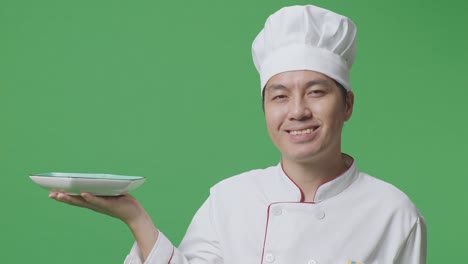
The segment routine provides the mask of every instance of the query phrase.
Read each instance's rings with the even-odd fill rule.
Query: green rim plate
[[[144,177],[138,176],[117,175],[109,174],[105,174],[83,173],[74,173],[54,172],[49,172],[45,173],[31,174],[31,176],[53,177],[66,178],[78,178],[97,179],[101,179],[120,180],[137,180],[144,179]]]

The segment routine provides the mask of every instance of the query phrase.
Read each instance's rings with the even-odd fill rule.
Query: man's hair
[[[344,87],[344,86],[335,80],[334,81],[336,85],[340,90],[341,93],[343,97],[343,102],[346,104],[348,96],[348,92]],[[265,93],[265,89],[263,89],[262,94],[262,109],[264,112],[264,102],[265,96],[264,98]]]

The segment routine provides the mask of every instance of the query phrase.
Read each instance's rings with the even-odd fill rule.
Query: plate
[[[137,176],[116,175],[110,174],[76,173],[53,172],[43,173],[29,175],[31,180],[40,186],[50,191],[64,192],[71,195],[78,195],[83,192],[88,192],[97,196],[115,196],[127,193],[139,187],[145,181],[145,177]]]

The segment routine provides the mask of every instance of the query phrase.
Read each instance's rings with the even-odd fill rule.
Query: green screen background
[[[177,245],[180,241],[192,216],[207,196],[209,187],[222,179],[244,171],[277,164],[280,155],[268,138],[261,109],[259,80],[251,59],[250,45],[269,14],[286,5],[313,3],[349,16],[358,26],[357,58],[352,71],[352,86],[356,96],[354,116],[345,126],[343,151],[355,157],[360,170],[392,183],[409,195],[425,217],[428,225],[428,263],[460,263],[468,258],[468,213],[466,152],[467,148],[466,102],[468,94],[466,83],[468,6],[465,1],[324,1],[221,1],[96,1],[24,1],[0,0],[0,122],[1,214],[0,257],[4,263],[122,263],[133,242],[130,232],[117,220],[82,209],[71,207],[48,199],[46,191],[33,184],[27,176],[31,173],[55,171],[76,172],[97,172],[146,176],[147,182],[133,193],[152,216],[157,226]]]

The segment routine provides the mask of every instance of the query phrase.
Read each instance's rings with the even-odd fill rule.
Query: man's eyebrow
[[[330,80],[324,79],[314,79],[304,84],[303,88],[308,88],[313,86],[322,84],[329,85],[332,83]],[[283,91],[288,90],[290,89],[281,84],[270,84],[272,85],[268,85],[265,89],[265,93],[266,91],[270,92],[277,91]]]
[[[265,89],[265,91],[271,91],[284,90],[288,90],[288,88],[281,84],[274,84],[267,86]]]
[[[308,88],[316,85],[323,84],[327,85],[331,84],[331,81],[326,79],[314,79],[316,80],[312,80],[308,82],[304,85],[304,88]]]

